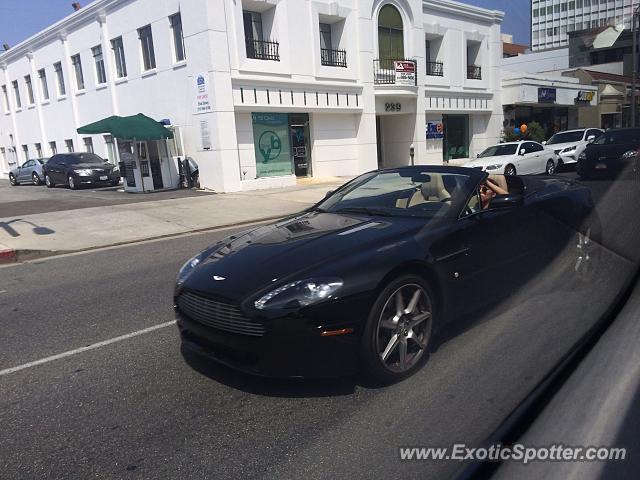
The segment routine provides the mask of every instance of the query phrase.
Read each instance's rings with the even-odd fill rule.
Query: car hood
[[[554,144],[546,144],[545,147],[552,150],[556,151],[561,150],[567,147],[574,146],[578,146],[584,142],[582,141],[576,141],[574,142],[570,142]]]
[[[311,212],[276,223],[260,227],[227,239],[217,246],[187,278],[184,284],[185,288],[206,292],[239,301],[271,285],[275,286],[294,279],[304,279],[320,266],[327,275],[344,273],[332,272],[331,262],[396,239],[416,234],[429,221],[423,218],[389,217],[369,217],[357,215]]]
[[[501,155],[497,156],[493,156],[480,158],[475,158],[469,159],[468,163],[464,164],[465,167],[472,167],[470,168],[479,167],[485,167],[489,165],[499,164],[503,164],[503,165],[512,159],[514,155]]]
[[[585,151],[588,160],[593,160],[618,159],[626,152],[630,150],[637,150],[639,146],[637,143],[627,143],[623,144],[608,144],[604,145],[592,144],[588,145]]]

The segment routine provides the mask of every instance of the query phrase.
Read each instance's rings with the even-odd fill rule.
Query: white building
[[[633,10],[640,4],[640,0],[531,0],[531,47],[533,51],[568,46],[568,33],[574,31],[588,29],[606,25],[624,25],[625,29],[630,29]]]
[[[176,133],[173,156],[191,156],[200,164],[200,184],[220,192],[294,184],[297,176],[355,175],[382,166],[408,165],[410,145],[415,145],[415,163],[439,163],[450,158],[471,156],[499,139],[502,123],[500,63],[502,49],[499,27],[504,14],[446,0],[120,0],[98,0],[0,55],[0,169],[5,176],[12,164],[58,152],[87,149],[115,161],[115,145],[109,135],[79,136],[76,128],[112,115],[132,115],[140,112],[158,120],[167,119]]]

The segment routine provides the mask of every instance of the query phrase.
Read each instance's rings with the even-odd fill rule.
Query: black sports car
[[[47,187],[52,188],[59,184],[67,184],[73,191],[84,185],[101,186],[109,185],[114,186],[118,185],[120,181],[120,172],[118,168],[95,154],[86,152],[71,153],[57,154],[51,157],[43,167],[44,176]]]
[[[587,146],[578,158],[576,170],[581,178],[586,179],[596,176],[615,176],[627,171],[637,171],[640,164],[640,128],[625,128],[608,130]]]
[[[379,381],[395,381],[418,369],[437,337],[455,321],[504,296],[530,278],[573,239],[578,239],[574,251],[576,256],[570,276],[589,271],[592,230],[590,189],[559,177],[491,176],[508,193],[494,197],[484,210],[479,196],[488,175],[480,170],[459,167],[415,166],[369,172],[347,183],[301,214],[224,239],[189,260],[179,272],[173,301],[184,346],[235,368],[266,376],[322,376],[354,373],[360,366]]]

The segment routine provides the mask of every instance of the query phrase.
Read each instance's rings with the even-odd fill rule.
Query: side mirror
[[[520,157],[521,156],[524,156],[526,154],[526,150],[525,149],[521,149],[519,152]]]
[[[480,153],[477,153],[476,156],[476,158],[480,158]]]
[[[330,197],[334,192],[334,190],[329,190],[325,195],[324,199],[326,199]]]
[[[596,137],[593,135],[591,135],[587,137],[587,141],[588,143],[592,143],[595,139]]]
[[[519,194],[507,194],[505,195],[498,195],[492,198],[489,205],[489,210],[496,210],[509,209],[519,207],[523,204],[523,196]]]
[[[542,144],[543,145],[547,145],[547,141],[543,141]]]

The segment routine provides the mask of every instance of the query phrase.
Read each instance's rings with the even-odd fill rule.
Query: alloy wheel
[[[12,174],[10,174],[9,177],[10,183],[12,186],[16,186],[17,184],[17,182],[15,176]]]
[[[432,326],[432,303],[426,290],[418,284],[405,284],[398,288],[387,298],[377,322],[376,341],[376,351],[383,366],[388,370],[394,373],[403,373],[415,366],[425,353],[431,336]]]
[[[505,168],[504,175],[511,176],[515,175],[516,173],[515,167],[513,165],[509,165]]]
[[[34,172],[32,175],[32,180],[33,184],[37,186],[40,185],[41,182],[40,179],[36,173]]]
[[[70,189],[75,190],[76,187],[75,182],[73,176],[69,176],[68,179],[68,184],[70,188]]]

